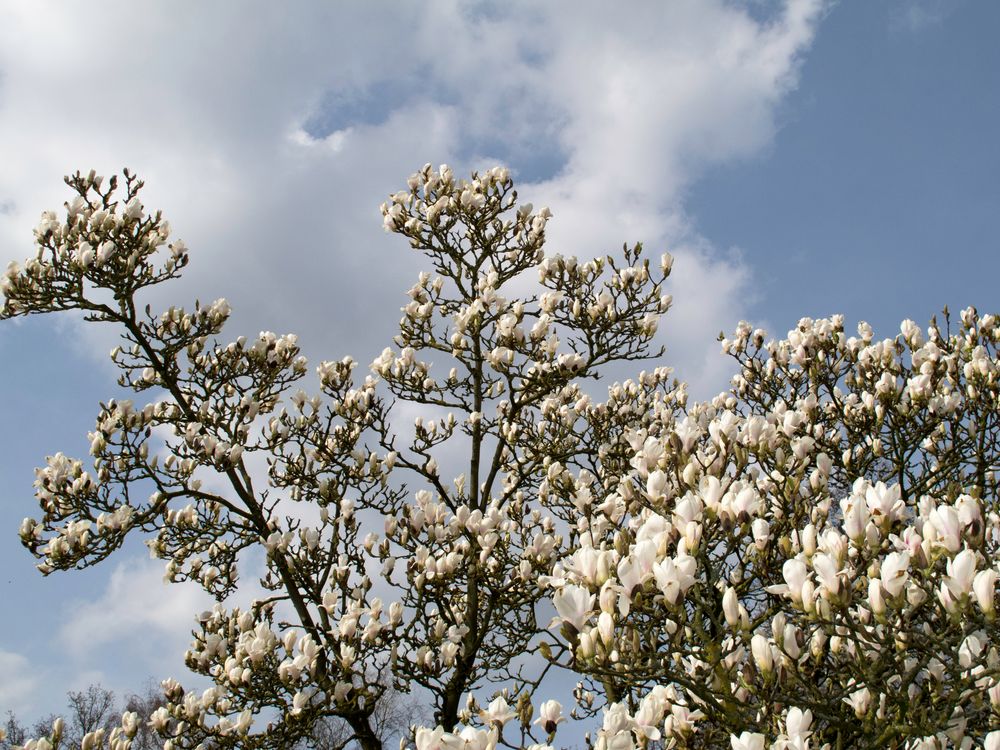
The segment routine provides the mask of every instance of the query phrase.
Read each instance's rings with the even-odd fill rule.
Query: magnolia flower
[[[764,750],[765,746],[765,735],[758,733],[752,733],[744,730],[739,737],[732,735],[730,737],[731,746],[732,750]]]
[[[688,555],[679,555],[674,559],[667,559],[653,565],[653,572],[659,587],[667,601],[672,604],[677,604],[682,596],[691,586],[695,580],[693,574],[696,567],[696,562],[694,558]]]
[[[598,618],[597,630],[600,637],[605,646],[610,646],[614,641],[614,632],[615,624],[612,615],[606,611],[602,611]]]
[[[503,696],[499,696],[490,702],[486,709],[479,712],[480,719],[487,725],[496,724],[502,726],[509,720],[517,716],[516,711],[510,708]]]
[[[457,656],[459,648],[459,645],[453,642],[447,642],[441,646],[440,652],[442,665],[449,667],[453,665]]]
[[[653,437],[649,437],[643,443],[640,451],[633,460],[633,464],[639,472],[641,476],[648,476],[648,472],[654,468],[664,454],[665,450],[663,442]]]
[[[617,567],[617,575],[626,595],[628,597],[635,588],[645,583],[653,574],[653,568],[655,563],[657,547],[656,543],[648,539],[639,542],[634,546],[630,554],[621,559]]]
[[[660,739],[661,735],[658,725],[662,722],[664,714],[669,704],[669,693],[667,688],[657,685],[644,697],[632,721],[637,735],[644,736],[649,740],[655,741]],[[607,724],[607,714],[604,722]]]
[[[843,514],[843,532],[853,541],[858,542],[863,539],[869,518],[869,508],[858,496],[852,496],[840,502]]]
[[[594,746],[595,750],[635,750],[634,734],[630,731],[625,731],[615,734],[610,733],[603,730],[599,733],[597,742]]]
[[[998,577],[997,571],[992,567],[977,573],[973,581],[973,591],[979,606],[984,614],[989,615],[993,613],[995,609],[994,601],[996,584]]]
[[[107,262],[117,249],[115,245],[111,240],[107,240],[99,245],[96,255],[96,261],[98,266],[102,266]]]
[[[238,734],[246,734],[253,722],[253,714],[251,709],[248,708],[241,712],[233,728]]]
[[[459,734],[443,733],[439,739],[440,749],[445,750],[493,750],[497,743],[497,732],[495,727],[488,730],[471,727],[464,727]]]
[[[605,710],[603,718],[602,727],[603,732],[609,735],[616,735],[628,731],[632,725],[632,720],[625,705],[619,702],[611,703]]]
[[[925,528],[929,525],[936,533],[937,537],[936,541],[938,545],[943,546],[949,553],[956,553],[961,547],[961,525],[958,513],[953,506],[940,506],[929,514]]]
[[[835,559],[826,553],[818,553],[812,557],[812,564],[813,568],[816,573],[820,583],[831,595],[835,596],[839,593],[841,584],[840,575]]]
[[[415,740],[416,750],[440,750],[443,746],[441,741],[444,734],[443,728],[439,726],[434,729],[430,729],[423,727],[417,727],[415,734]]]
[[[900,324],[900,332],[905,342],[913,349],[919,348],[923,342],[923,337],[919,326],[913,320],[907,319]]]
[[[590,546],[582,546],[574,553],[566,566],[567,570],[576,574],[583,583],[598,585],[603,584],[609,572],[609,552],[602,550],[597,550]]]
[[[725,487],[723,487],[718,478],[713,476],[704,476],[700,481],[698,490],[702,500],[706,507],[714,511],[719,507],[722,498],[725,492]],[[713,422],[712,425],[717,426],[718,422]],[[723,429],[718,427],[720,431]]]
[[[672,735],[676,733],[683,735],[687,735],[695,730],[695,722],[705,718],[705,714],[699,709],[692,710],[687,706],[682,704],[674,703],[671,707],[670,714],[665,722],[664,728],[666,733]]]
[[[805,739],[808,735],[810,726],[813,718],[812,713],[809,709],[803,711],[796,707],[792,707],[788,711],[785,722],[786,730],[787,734],[793,738],[800,738]]]
[[[165,707],[161,706],[154,711],[150,716],[149,721],[150,726],[157,732],[163,732],[167,727],[170,717],[169,710]]]
[[[673,528],[671,521],[656,513],[651,513],[643,522],[636,534],[636,543],[632,549],[632,554],[644,562],[644,567],[651,571],[651,567],[656,557],[657,551],[661,543]],[[645,544],[652,541],[652,544]]]
[[[144,210],[142,205],[138,198],[134,197],[127,203],[123,212],[124,218],[136,220],[140,220],[144,214]]]
[[[595,597],[584,588],[574,584],[569,584],[560,589],[553,598],[553,603],[560,618],[571,625],[578,631],[582,630],[590,615],[594,602]]]
[[[863,718],[868,711],[871,704],[872,698],[870,690],[866,687],[862,687],[850,693],[844,700],[847,703],[854,709],[855,713],[858,718]]]
[[[886,607],[885,601],[882,592],[882,581],[878,578],[873,578],[869,580],[868,595],[869,607],[876,616],[884,614]]]
[[[888,487],[881,481],[865,489],[865,501],[868,509],[876,521],[889,523],[896,518],[903,507],[900,488],[899,484],[894,484]]]
[[[971,589],[977,566],[977,557],[974,551],[967,548],[947,562],[946,570],[948,576],[944,582],[953,597],[958,598],[969,593]]]
[[[137,732],[140,724],[138,714],[133,711],[127,711],[122,714],[121,723],[122,730],[129,738],[133,738]]]
[[[724,616],[728,625],[734,629],[740,624],[740,619],[739,602],[734,588],[727,587],[723,596],[722,603]]]
[[[768,544],[771,535],[769,522],[762,518],[757,518],[752,523],[751,528],[754,539],[755,545],[759,550],[763,550]]]
[[[647,478],[647,494],[651,501],[662,500],[664,496],[664,491],[667,485],[668,478],[665,472],[659,469],[650,472]]]
[[[882,584],[887,594],[891,597],[897,597],[904,589],[908,579],[908,570],[910,562],[910,554],[906,552],[892,552],[886,556],[881,565],[881,574]]]
[[[758,633],[753,636],[751,640],[751,649],[753,657],[759,669],[765,674],[769,673],[773,670],[774,662],[774,655],[771,645],[766,637]]]
[[[556,731],[557,725],[565,720],[562,714],[562,707],[561,703],[555,700],[549,700],[542,703],[539,709],[539,718],[534,722],[540,724],[545,732],[550,735]]]
[[[786,590],[788,595],[793,601],[797,602],[802,600],[802,588],[809,576],[808,568],[804,562],[796,557],[785,561],[782,567],[782,572],[786,585]]]
[[[960,644],[958,652],[959,656],[959,664],[962,668],[967,669],[980,662],[980,658],[984,647],[985,632],[980,631],[970,634]]]

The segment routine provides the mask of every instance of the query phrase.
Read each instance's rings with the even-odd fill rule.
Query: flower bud
[[[607,612],[601,612],[598,618],[598,632],[602,641],[606,647],[610,647],[614,641],[614,621],[612,615]]]
[[[612,613],[617,600],[617,593],[611,585],[605,583],[602,587],[599,596],[599,604],[602,612]]]
[[[880,578],[873,578],[869,580],[868,593],[868,598],[871,611],[878,617],[884,614],[886,607],[885,601],[882,592],[882,586]]]
[[[807,557],[811,557],[816,552],[817,546],[817,533],[816,528],[811,522],[801,531],[802,548]]]
[[[389,620],[390,626],[395,627],[399,625],[402,620],[403,610],[402,603],[395,601],[390,604],[389,611]]]
[[[740,619],[739,602],[736,594],[735,589],[727,587],[722,600],[723,611],[727,624],[734,630],[738,628],[740,624]]]
[[[986,615],[992,615],[995,610],[994,598],[996,585],[998,574],[996,570],[991,568],[976,573],[973,583],[973,591],[977,602],[982,611]]]
[[[764,674],[768,674],[773,671],[774,663],[774,658],[771,646],[766,637],[758,633],[754,635],[751,641],[751,649],[753,657],[758,667]]]

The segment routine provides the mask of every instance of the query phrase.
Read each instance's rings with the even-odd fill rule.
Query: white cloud
[[[547,96],[566,114],[560,137],[568,157],[563,171],[533,188],[556,212],[549,234],[554,244],[581,254],[595,254],[640,240],[655,254],[668,247],[677,257],[672,285],[676,306],[663,322],[669,362],[705,396],[726,384],[728,366],[714,342],[719,329],[730,330],[746,312],[753,298],[752,273],[737,256],[719,254],[695,229],[683,209],[684,191],[708,165],[755,154],[775,136],[774,107],[795,84],[800,55],[811,42],[820,2],[791,2],[781,15],[762,25],[737,8],[711,3],[637,6],[630,14],[606,9],[599,19],[587,14],[571,14],[560,29],[566,34],[549,61]],[[594,25],[603,30],[595,42]]]
[[[64,623],[59,634],[62,651],[79,669],[103,670],[130,662],[130,667],[151,674],[177,673],[183,664],[183,654],[188,645],[196,614],[211,607],[212,599],[193,584],[164,584],[163,579],[163,562],[140,557],[118,561],[103,592],[91,601],[67,602]],[[146,663],[134,663],[137,658]]]
[[[943,23],[957,10],[960,4],[960,0],[905,0],[897,3],[889,10],[889,30],[895,32],[919,33]]]
[[[31,699],[39,684],[38,670],[37,665],[33,666],[25,656],[11,651],[0,650],[0,674],[3,678],[0,682],[0,711],[12,711],[19,714],[29,709],[32,704]]]
[[[766,22],[753,19],[743,8],[722,2],[634,3],[626,13],[600,4],[517,5],[506,14],[462,3],[439,3],[421,9],[374,4],[330,9],[315,3],[276,10],[269,3],[138,6],[118,0],[98,16],[85,6],[55,7],[46,2],[6,8],[0,33],[0,149],[6,169],[0,179],[0,200],[15,206],[0,216],[0,237],[11,256],[24,255],[34,213],[64,200],[59,178],[67,169],[96,165],[106,172],[128,163],[148,179],[147,204],[162,206],[193,250],[193,264],[181,289],[166,292],[170,300],[226,295],[234,304],[242,333],[267,328],[300,332],[309,353],[371,355],[391,336],[400,294],[419,265],[398,240],[380,234],[378,203],[424,160],[461,162],[462,170],[501,157],[535,183],[521,186],[526,199],[550,203],[557,214],[550,230],[554,248],[590,255],[641,239],[651,248],[678,247],[692,273],[677,280],[677,295],[708,302],[703,325],[685,328],[684,355],[699,341],[708,349],[718,327],[731,327],[745,306],[747,271],[707,249],[682,212],[683,191],[707,165],[752,154],[774,137],[773,107],[794,84],[798,58],[811,41],[818,0],[793,0]],[[305,126],[325,122],[340,123],[333,131],[305,133]]]

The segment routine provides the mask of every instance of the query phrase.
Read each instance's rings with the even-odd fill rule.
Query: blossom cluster
[[[933,323],[926,338],[907,320],[898,338],[876,341],[863,323],[857,337],[845,336],[842,319],[804,320],[783,340],[764,343],[765,335],[744,325],[723,345],[742,365],[731,391],[665,421],[658,435],[633,434],[635,473],[617,488],[622,500],[607,514],[577,520],[579,543],[548,578],[563,637],[574,655],[570,664],[612,695],[642,696],[650,683],[678,690],[671,705],[684,707],[689,720],[673,723],[671,740],[682,745],[698,732],[709,746],[724,741],[725,727],[769,727],[768,733],[730,734],[733,746],[816,747],[875,737],[907,741],[907,747],[968,747],[987,738],[995,745],[1000,707],[1000,674],[995,609],[1000,521],[996,504],[997,430],[996,329],[993,318],[968,309],[950,336]],[[805,743],[781,728],[783,706],[823,706],[822,718],[811,724]],[[630,728],[638,742],[644,732],[638,719]]]
[[[120,724],[107,732],[103,727],[84,734],[80,741],[80,750],[129,750],[140,729],[140,718],[136,712],[127,711],[122,714]],[[54,719],[50,735],[29,739],[16,750],[57,750],[64,745],[64,721],[61,717]],[[5,740],[5,731],[0,728],[0,741]]]

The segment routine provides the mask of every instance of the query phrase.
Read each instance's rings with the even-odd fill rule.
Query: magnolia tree
[[[56,453],[36,475],[41,519],[24,521],[20,536],[46,573],[95,565],[136,534],[165,562],[168,581],[195,581],[219,601],[198,619],[186,665],[213,685],[201,693],[164,681],[164,705],[148,721],[170,747],[290,747],[333,718],[351,727],[343,743],[382,747],[375,723],[388,691],[415,692],[433,702],[434,720],[403,738],[418,749],[550,747],[573,718],[592,725],[586,743],[606,750],[659,746],[697,748],[1000,748],[1000,674],[995,607],[999,529],[995,471],[1000,460],[999,324],[971,309],[924,332],[907,320],[895,339],[876,340],[866,324],[849,337],[840,318],[808,320],[777,343],[744,323],[722,345],[739,367],[731,390],[706,403],[689,403],[685,387],[660,366],[608,387],[606,399],[587,385],[611,365],[660,355],[653,343],[659,317],[671,304],[662,287],[672,264],[668,254],[652,266],[637,247],[589,262],[544,252],[547,211],[518,203],[507,170],[493,169],[464,181],[427,165],[382,207],[385,226],[427,257],[430,268],[409,291],[397,338],[360,377],[351,358],[319,364],[316,396],[298,389],[309,369],[291,335],[219,340],[230,309],[224,301],[155,313],[142,300],[147,288],[178,277],[188,252],[140,202],[141,182],[126,171],[123,182],[78,174],[66,180],[75,193],[63,217],[47,212],[36,231],[37,255],[3,277],[4,317],[78,309],[88,321],[116,324],[124,341],[112,354],[125,388],[148,393],[149,404],[115,400],[101,406],[87,463]],[[240,565],[253,571],[253,549],[264,549],[263,594],[242,610],[232,605]],[[118,729],[84,737],[83,748],[128,748],[138,722],[127,713]],[[553,672],[578,680],[572,708],[554,700]],[[59,742],[52,735],[33,741],[37,750]]]

